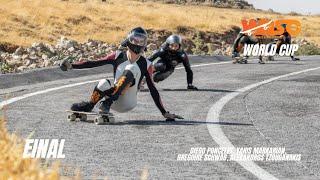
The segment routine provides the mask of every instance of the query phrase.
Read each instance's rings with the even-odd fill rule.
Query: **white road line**
[[[320,67],[316,67],[318,68],[312,68],[300,71],[294,72],[279,76],[268,79],[254,84],[249,85],[243,88],[238,89],[234,92],[228,94],[220,99],[215,103],[211,107],[207,115],[206,121],[207,123],[207,127],[211,136],[216,143],[221,147],[229,147],[234,148],[233,144],[230,141],[226,136],[219,125],[217,124],[212,124],[212,122],[216,122],[215,123],[219,122],[219,117],[222,110],[225,105],[231,100],[240,94],[254,88],[271,82],[279,79],[311,71],[320,69]],[[247,170],[260,179],[267,180],[275,180],[278,179],[271,174],[260,167],[252,161],[237,161],[241,166]]]
[[[4,106],[5,106],[23,99],[37,95],[38,95],[54,91],[62,89],[67,88],[73,87],[85,84],[97,82],[102,79],[96,79],[98,80],[94,80],[77,83],[61,86],[53,88],[47,89],[41,91],[37,91],[32,93],[25,94],[21,96],[16,97],[6,100],[2,102],[0,102],[0,110],[2,110]],[[209,63],[196,65],[190,66],[193,67],[199,67],[211,65],[217,65],[222,64],[231,63],[231,61],[227,61],[225,62],[213,63]],[[175,69],[182,69],[185,67],[179,67]]]
[[[16,97],[6,100],[2,102],[0,102],[0,110],[4,108],[3,107],[10,104],[23,99],[33,96],[46,93],[53,91],[59,90],[61,89],[68,88],[85,84],[92,83],[99,81],[100,79],[98,80],[94,80],[88,81],[77,83],[61,86],[53,88],[43,90],[34,92],[32,93],[25,94],[21,96]]]

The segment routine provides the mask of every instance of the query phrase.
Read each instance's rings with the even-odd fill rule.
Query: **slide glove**
[[[188,90],[192,90],[197,91],[199,89],[197,87],[191,84],[190,83],[187,87]]]
[[[166,119],[166,121],[174,121],[176,119],[185,119],[183,117],[169,112],[164,113],[163,115]]]
[[[71,64],[68,60],[68,58],[65,58],[65,60],[64,58],[60,64],[60,68],[62,71],[66,71],[70,69],[72,69],[72,65]]]

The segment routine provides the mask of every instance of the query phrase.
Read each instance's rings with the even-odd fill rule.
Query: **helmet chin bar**
[[[176,43],[172,43],[174,44],[169,44],[168,47],[170,51],[178,51],[181,47],[181,45]]]
[[[126,39],[122,44],[127,46],[127,48],[131,50],[134,53],[138,55],[141,55],[144,51],[146,47],[147,43],[147,33],[143,28],[139,27],[138,27],[131,30]]]
[[[144,51],[145,47],[144,46],[140,46],[132,44],[129,42],[127,45],[127,46],[130,50],[136,54],[140,54]]]

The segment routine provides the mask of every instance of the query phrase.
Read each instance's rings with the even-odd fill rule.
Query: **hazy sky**
[[[255,8],[257,8],[267,10],[270,8],[277,12],[286,13],[293,11],[304,14],[310,14],[308,13],[315,14],[320,14],[320,0],[246,0],[250,3],[253,4]]]

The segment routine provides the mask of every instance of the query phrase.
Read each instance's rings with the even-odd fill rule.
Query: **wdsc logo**
[[[252,42],[244,43],[243,56],[273,56],[279,53],[279,56],[293,56],[298,49],[299,48],[298,44],[291,44],[291,38],[299,35],[301,31],[301,25],[300,21],[292,19],[271,20],[269,19],[244,19],[241,21],[242,25],[242,31],[239,33],[245,36],[250,36],[259,40],[256,42]],[[274,39],[273,43],[264,44],[262,41],[264,39]]]

